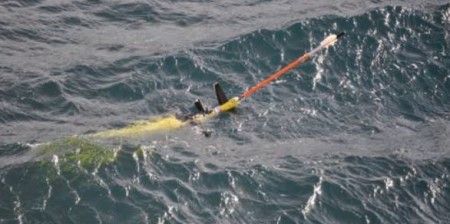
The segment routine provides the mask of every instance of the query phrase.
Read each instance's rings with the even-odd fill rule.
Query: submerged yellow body
[[[180,128],[186,125],[188,123],[177,119],[175,116],[172,115],[168,116],[146,121],[139,121],[132,124],[123,128],[104,131],[93,134],[88,136],[95,137],[103,138],[126,137],[138,137],[147,134],[151,133],[171,130]]]

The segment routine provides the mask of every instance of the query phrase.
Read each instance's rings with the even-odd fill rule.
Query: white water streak
[[[59,166],[59,157],[57,155],[53,155],[52,159],[53,165],[54,163],[55,168],[57,171],[57,175],[60,176],[61,176],[61,174]]]
[[[315,186],[314,184],[314,189],[313,193],[308,200],[306,204],[306,205],[302,211],[302,213],[304,214],[305,218],[306,216],[314,207],[316,203],[317,197],[322,194],[322,191],[321,187],[323,178],[321,177],[320,177],[319,181]]]
[[[322,78],[324,71],[323,67],[320,65],[323,63],[324,57],[323,55],[320,55],[317,60],[318,63],[315,63],[315,64],[317,70],[317,72],[313,80],[313,85],[312,90],[315,90],[316,86],[316,84],[322,80]]]
[[[51,197],[52,195],[52,191],[53,189],[48,178],[46,178],[46,182],[48,186],[47,196],[43,201],[42,210],[45,210],[47,206],[48,201]]]
[[[220,215],[226,217],[234,213],[236,207],[239,202],[239,198],[237,196],[230,192],[226,191],[226,192],[221,193],[221,205],[222,209],[220,211]]]
[[[388,177],[385,179],[384,178],[385,187],[386,191],[387,191],[394,186],[394,183],[392,179]]]
[[[22,216],[23,218],[23,215],[21,211],[21,204],[20,199],[18,195],[14,190],[12,186],[11,187],[10,185],[9,190],[15,197],[16,198],[14,202],[14,211],[17,217],[18,222],[21,224],[23,223]]]

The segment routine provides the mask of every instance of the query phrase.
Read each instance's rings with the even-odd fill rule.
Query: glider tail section
[[[214,86],[216,97],[218,101],[219,106],[224,104],[228,102],[229,100],[219,83],[215,83]],[[211,112],[208,108],[204,107],[200,100],[198,98],[194,103],[195,107],[198,111],[198,112],[203,114],[207,114]],[[235,112],[234,108],[233,110],[232,108],[231,112]]]

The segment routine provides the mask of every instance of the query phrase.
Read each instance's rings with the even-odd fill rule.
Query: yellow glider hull
[[[239,99],[236,97],[231,99],[224,104],[217,107],[209,113],[205,114],[198,114],[191,117],[184,121],[177,118],[176,116],[172,115],[157,118],[150,120],[146,120],[138,121],[128,126],[122,128],[103,131],[88,135],[86,137],[101,138],[106,138],[129,137],[139,137],[148,134],[163,132],[181,128],[190,124],[198,125],[216,116],[221,113],[232,109],[236,107],[239,103]]]

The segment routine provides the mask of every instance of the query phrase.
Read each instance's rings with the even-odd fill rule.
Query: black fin
[[[195,104],[196,109],[200,112],[202,113],[206,113],[207,112],[203,106],[199,99],[197,99],[194,104]]]
[[[215,91],[216,95],[219,105],[222,105],[228,101],[228,99],[225,94],[220,85],[218,84],[220,83],[215,83],[214,86]]]
[[[216,94],[217,100],[218,98],[219,105],[222,105],[229,101],[219,83],[216,82],[214,85],[214,87]],[[235,113],[237,113],[236,112],[235,108],[232,109],[227,112]]]

